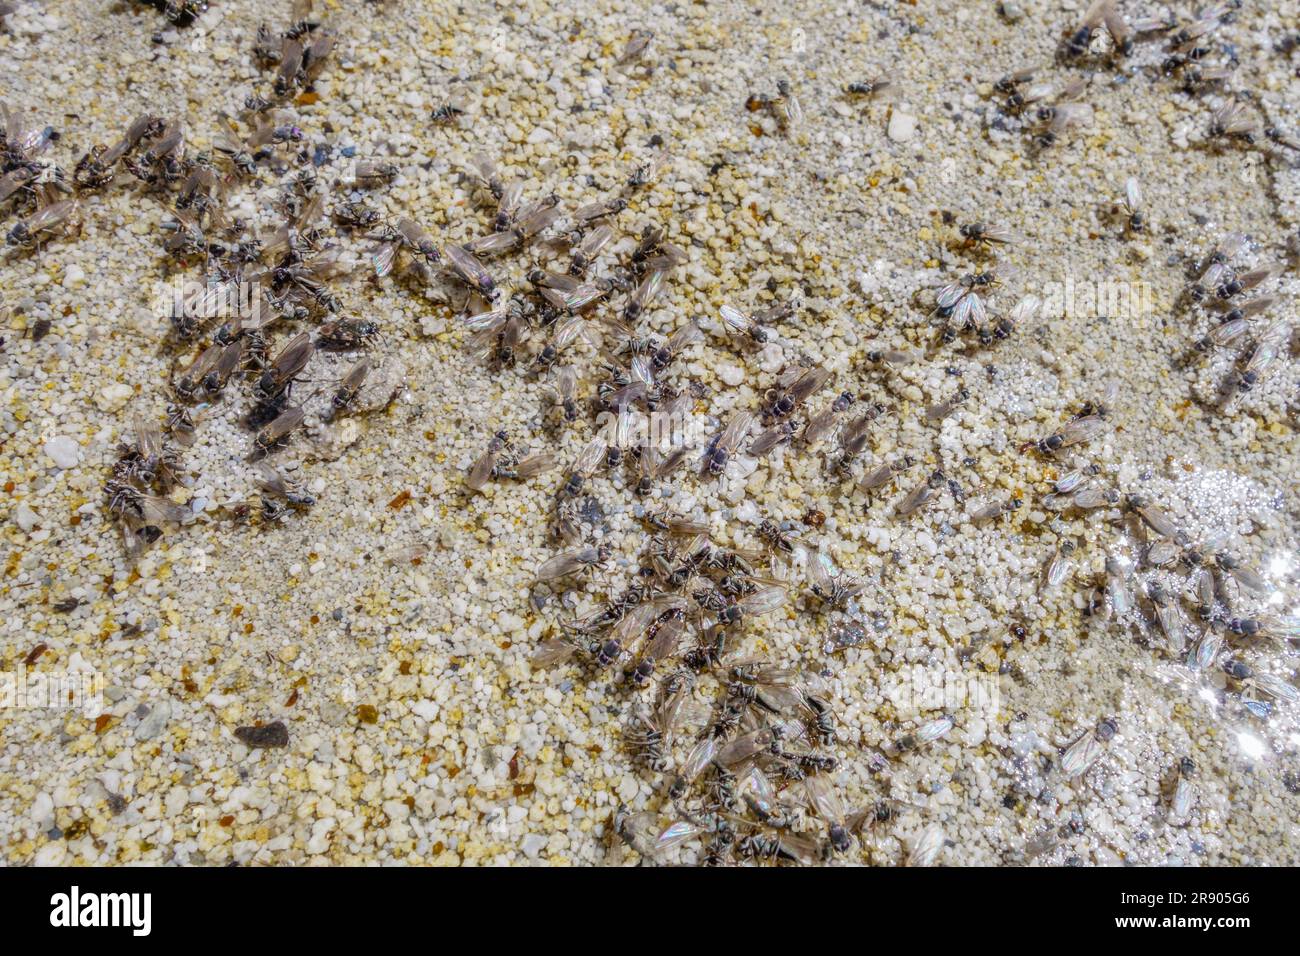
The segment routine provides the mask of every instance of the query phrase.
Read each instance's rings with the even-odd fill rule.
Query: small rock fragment
[[[887,134],[892,141],[899,142],[909,140],[915,133],[917,126],[917,117],[900,109],[894,109],[890,119]]]
[[[20,503],[15,509],[13,513],[13,518],[16,525],[25,533],[30,533],[36,526],[39,522],[39,515],[24,503]]]
[[[74,439],[64,436],[55,436],[47,441],[44,447],[44,452],[58,468],[69,469],[75,467],[80,459],[80,447]]]
[[[96,403],[101,410],[111,412],[121,410],[134,393],[129,385],[119,382],[110,384],[101,389],[96,398]]]
[[[281,721],[274,722],[259,726],[245,726],[236,728],[234,734],[242,743],[251,748],[287,747],[289,742],[289,734],[286,725]]]
[[[171,705],[166,701],[160,701],[149,710],[135,730],[135,739],[143,741],[155,738],[164,730],[171,716]]]
[[[522,850],[525,856],[530,859],[536,859],[548,841],[544,836],[534,833],[530,833],[522,840]]]

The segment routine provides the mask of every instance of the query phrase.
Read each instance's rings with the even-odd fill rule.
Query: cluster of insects
[[[1187,669],[1190,678],[1220,669],[1247,711],[1267,718],[1275,701],[1300,701],[1300,691],[1285,678],[1242,660],[1256,651],[1300,639],[1300,621],[1269,606],[1272,589],[1265,579],[1227,548],[1227,534],[1193,535],[1145,493],[1125,492],[1109,483],[1097,463],[1069,459],[1110,428],[1110,413],[1105,402],[1092,402],[1053,433],[1026,446],[1061,464],[1063,471],[1053,478],[1051,490],[1040,501],[1053,514],[1094,514],[1116,531],[1117,539],[1090,571],[1079,540],[1060,537],[1042,573],[1040,588],[1048,592],[1080,579],[1086,587],[1085,613],[1094,619],[1136,629],[1146,643],[1163,656]],[[1080,773],[1091,760],[1081,761]]]
[[[1040,303],[1036,296],[1026,296],[999,318],[989,313],[989,296],[992,291],[1014,276],[1016,271],[1012,266],[987,261],[981,263],[976,270],[942,286],[934,296],[934,313],[941,322],[940,341],[944,344],[952,343],[960,336],[970,336],[983,347],[1007,339],[1038,310]],[[972,222],[960,226],[959,233],[964,245],[989,251],[1012,244],[1017,239],[1010,230],[1000,225],[982,222]]]
[[[548,667],[575,660],[596,673],[603,673],[634,698],[624,738],[638,763],[660,779],[663,809],[618,813],[613,830],[634,851],[653,859],[685,845],[695,845],[699,860],[707,865],[747,859],[811,864],[847,853],[866,830],[892,817],[891,801],[879,801],[866,808],[848,809],[831,775],[840,767],[834,706],[800,670],[735,653],[746,629],[788,606],[801,590],[812,612],[850,605],[865,586],[837,569],[818,544],[773,521],[760,522],[751,547],[713,544],[708,522],[667,512],[643,511],[641,520],[650,536],[635,572],[620,589],[606,586],[607,599],[585,614],[562,624],[563,635],[546,641],[534,655],[534,666]],[[537,568],[538,583],[553,587],[566,578],[598,576],[612,557],[608,546],[593,546],[557,555]],[[956,721],[944,714],[883,745],[873,756],[873,771],[887,773],[892,761],[947,736]],[[929,863],[943,845],[942,837],[919,840],[908,862]]]
[[[517,481],[560,469],[552,499],[551,530],[561,550],[535,570],[541,593],[591,589],[604,596],[589,612],[557,624],[561,634],[542,643],[533,660],[541,668],[573,662],[610,677],[638,699],[625,738],[640,763],[660,777],[674,820],[650,840],[659,813],[635,814],[615,826],[631,846],[652,856],[693,841],[706,863],[741,858],[812,862],[847,850],[858,831],[876,821],[879,810],[847,812],[828,774],[835,769],[833,707],[787,668],[737,655],[746,629],[799,600],[815,615],[851,608],[866,586],[839,569],[819,544],[772,520],[759,523],[749,546],[722,546],[707,519],[649,505],[673,484],[725,482],[737,459],[762,460],[783,446],[802,452],[823,448],[829,481],[849,480],[866,495],[879,494],[916,463],[907,455],[863,466],[872,428],[888,409],[844,391],[817,402],[835,376],[813,361],[797,360],[776,373],[756,408],[732,410],[701,445],[653,440],[652,416],[686,420],[710,390],[684,377],[683,355],[706,338],[705,324],[742,353],[771,343],[798,307],[786,301],[752,314],[727,304],[714,321],[686,320],[664,339],[645,329],[670,275],[688,260],[688,253],[666,240],[666,228],[651,223],[623,237],[617,227],[629,193],[650,181],[655,161],[629,175],[621,194],[562,211],[550,197],[527,203],[528,185],[503,179],[495,163],[479,157],[470,170],[492,218],[492,233],[440,251],[463,291],[468,347],[492,367],[552,378],[552,426],[567,428],[594,415],[605,422],[565,466],[551,450],[532,450],[506,430],[493,433],[464,476],[467,488],[478,493],[495,481]],[[599,474],[646,503],[635,505],[648,538],[635,573],[620,586],[605,580],[615,552],[612,543],[582,538],[599,506],[592,480]],[[530,247],[543,263],[507,292],[491,267],[491,255]],[[937,470],[900,498],[893,511],[903,520],[957,484]],[[945,735],[953,723],[947,718],[927,724],[892,752],[900,754]],[[673,744],[700,710],[713,714],[679,764]],[[872,356],[879,368],[910,361],[903,352]],[[919,848],[913,862],[931,859],[944,842]],[[517,224],[538,219],[557,228],[553,235]],[[594,373],[577,365],[578,352],[596,357]],[[430,261],[413,255],[410,266],[425,269]],[[928,408],[930,423],[951,413]]]
[[[79,209],[73,186],[62,167],[44,158],[51,145],[61,140],[62,134],[52,126],[30,125],[28,118],[0,102],[0,118],[3,122],[0,138],[0,211],[16,219],[6,232],[5,240],[8,247],[32,248],[51,238],[72,234],[78,225]]]
[[[183,523],[192,516],[165,496],[188,480],[178,450],[195,443],[197,426],[238,383],[247,408],[240,417],[251,434],[249,457],[260,493],[257,500],[228,506],[237,517],[276,517],[311,505],[313,500],[266,460],[305,428],[326,428],[345,416],[384,408],[401,388],[400,363],[379,362],[369,354],[381,338],[381,327],[372,319],[346,314],[334,285],[355,270],[347,249],[327,237],[330,218],[341,227],[372,226],[376,242],[396,235],[414,243],[419,229],[405,220],[394,225],[364,214],[364,203],[355,198],[335,202],[314,171],[325,157],[307,147],[306,135],[288,111],[255,97],[239,121],[223,114],[207,148],[197,147],[180,122],[144,114],[128,125],[116,142],[91,146],[76,163],[70,176],[43,156],[60,135],[51,128],[29,128],[23,117],[4,108],[4,203],[19,216],[6,235],[10,247],[37,248],[70,231],[85,195],[130,184],[169,209],[161,225],[161,249],[174,277],[197,265],[201,279],[178,283],[162,317],[176,356],[165,389],[167,411],[158,425],[137,413],[133,438],[103,491],[133,556],[171,524]],[[311,3],[298,2],[292,23],[279,34],[276,78],[271,92],[276,102],[308,88],[327,61],[335,34],[310,17]],[[268,178],[278,182],[278,223],[257,232],[227,210],[249,192],[265,187]],[[354,194],[381,183],[377,164],[357,162]],[[271,31],[263,26],[256,42],[265,47]],[[317,386],[303,395],[307,381]]]
[[[1211,325],[1204,335],[1196,339],[1183,364],[1191,364],[1217,352],[1231,352],[1235,357],[1231,370],[1219,389],[1218,406],[1227,411],[1259,384],[1262,378],[1290,351],[1294,328],[1290,319],[1271,317],[1282,303],[1277,294],[1260,294],[1284,272],[1284,264],[1276,263],[1245,269],[1240,268],[1240,258],[1251,249],[1247,236],[1234,232],[1221,239],[1197,269],[1184,298],[1191,309],[1208,314]]]
[[[1186,95],[1213,97],[1215,105],[1206,130],[1207,141],[1261,146],[1270,144],[1288,152],[1300,151],[1300,141],[1290,132],[1265,120],[1254,94],[1228,88],[1238,65],[1237,53],[1232,44],[1215,39],[1222,26],[1231,23],[1241,2],[1234,0],[1203,9],[1187,22],[1171,16],[1129,18],[1121,8],[1121,0],[1093,0],[1078,21],[1065,33],[1057,49],[1057,63],[1068,67],[1128,69],[1140,46],[1163,42],[1162,58],[1149,62],[1152,76],[1177,80]],[[1017,120],[1041,150],[1056,145],[1070,134],[1091,125],[1094,111],[1088,97],[1093,78],[1091,74],[1059,84],[1045,77],[1046,68],[1035,66],[1014,71],[998,80],[992,88],[1001,101],[1001,122]]]
[[[169,23],[179,27],[185,27],[190,25],[207,11],[209,7],[207,0],[135,0],[142,5],[152,7],[161,13]]]
[[[899,812],[898,800],[849,808],[836,781],[844,751],[833,701],[818,675],[744,650],[768,623],[795,612],[843,621],[829,645],[841,650],[862,643],[860,603],[871,585],[837,566],[820,511],[796,523],[761,520],[747,527],[669,508],[675,486],[708,489],[780,455],[821,455],[826,482],[873,501],[896,491],[892,515],[906,522],[947,494],[964,503],[965,491],[949,472],[902,452],[872,459],[873,434],[895,410],[803,354],[770,368],[752,407],[735,407],[689,374],[690,354],[711,335],[746,357],[779,343],[800,310],[794,297],[749,310],[730,304],[657,334],[669,283],[692,262],[668,223],[629,221],[672,162],[661,140],[602,195],[574,205],[477,155],[463,171],[488,219],[474,239],[443,243],[412,215],[389,217],[367,199],[403,174],[395,162],[357,158],[346,185],[325,186],[316,171],[335,160],[331,147],[313,146],[290,108],[326,70],[339,37],[300,0],[285,28],[259,27],[251,53],[271,77],[237,117],[222,115],[208,148],[198,148],[179,121],[140,115],[113,142],[89,147],[68,174],[47,157],[61,135],[3,107],[0,209],[13,217],[5,242],[21,253],[73,231],[83,196],[129,183],[169,209],[159,239],[169,268],[202,276],[163,316],[176,357],[161,420],[138,411],[102,491],[131,556],[192,514],[170,496],[187,478],[181,455],[221,400],[238,401],[259,495],[228,507],[238,518],[276,519],[315,503],[274,457],[302,436],[388,405],[401,387],[401,367],[377,356],[385,332],[376,320],[347,313],[340,283],[363,269],[378,280],[397,277],[454,306],[469,352],[497,372],[511,369],[553,385],[545,426],[551,438],[592,428],[569,462],[502,429],[491,433],[464,478],[471,493],[557,471],[548,519],[556,553],[535,570],[534,598],[567,611],[532,657],[538,668],[572,664],[615,685],[627,703],[624,742],[658,789],[656,809],[617,812],[611,830],[647,859],[690,847],[704,863],[760,861],[812,864],[843,856]],[[1041,574],[1044,591],[1083,579],[1089,616],[1137,628],[1149,645],[1194,676],[1216,670],[1258,718],[1300,692],[1253,655],[1264,643],[1300,640],[1300,621],[1267,611],[1268,584],[1216,538],[1196,539],[1146,496],[1111,485],[1100,464],[1077,459],[1114,425],[1109,394],[1021,448],[1060,467],[1040,505],[1056,518],[1096,516],[1134,546],[1112,549],[1087,570],[1081,541],[1060,535]],[[1280,268],[1240,269],[1245,237],[1221,240],[1198,270],[1187,297],[1215,323],[1191,351],[1238,350],[1224,403],[1252,389],[1290,343],[1291,324],[1266,320],[1278,299],[1260,292]],[[1096,0],[1060,45],[1061,62],[1092,62],[1095,36],[1108,34],[1107,62],[1129,57],[1141,42],[1164,37],[1168,51],[1161,69],[1193,93],[1218,89],[1231,75],[1211,37],[1232,18],[1232,6],[1215,7],[1191,21],[1127,19],[1114,0]],[[995,222],[961,224],[955,240],[976,264],[933,296],[941,345],[964,338],[983,347],[1008,338],[1039,309],[1033,295],[998,313],[989,295],[1015,271],[991,258],[1018,238]],[[1086,78],[1058,86],[1027,68],[994,84],[1006,115],[1019,118],[1038,146],[1047,149],[1092,120]],[[868,770],[883,777],[909,754],[948,738],[959,720],[938,712],[869,752]],[[1249,98],[1229,97],[1213,115],[1212,139],[1293,145],[1252,113]],[[604,486],[625,491],[643,533],[632,562],[597,531]],[[1121,732],[1117,718],[1104,716],[1061,749],[1059,767],[1068,778],[1087,772]],[[788,80],[744,104],[790,132],[804,113]],[[919,412],[923,424],[937,430],[971,400],[971,386],[959,381]],[[276,195],[275,226],[256,232],[229,211],[252,192]],[[911,842],[906,863],[935,863],[947,841],[933,822]],[[970,522],[988,528],[1024,505],[1010,494],[971,508]],[[702,417],[710,430],[704,443],[656,437],[655,420],[687,424]],[[923,359],[912,351],[869,351],[864,374],[888,373]],[[1128,234],[1147,229],[1140,185],[1130,178],[1121,201]],[[1183,817],[1194,801],[1194,764],[1179,760],[1172,803]],[[622,69],[644,64],[655,34],[638,30],[615,62]],[[149,2],[182,27],[204,12],[206,3]],[[845,96],[877,98],[893,91],[888,80],[848,85]],[[433,109],[433,124],[452,127],[465,109],[454,98]],[[504,257],[527,258],[521,280]],[[364,245],[361,268],[343,236]],[[635,570],[615,579],[616,561]]]

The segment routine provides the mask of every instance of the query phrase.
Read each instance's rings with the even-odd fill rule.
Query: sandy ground
[[[1282,683],[1274,696],[1169,650],[1149,600],[1107,622],[1082,614],[1107,555],[1136,560],[1150,536],[1119,506],[1055,515],[1042,505],[1055,475],[1095,462],[1101,485],[1157,501],[1194,543],[1214,541],[1266,577],[1266,596],[1228,584],[1233,616],[1273,621],[1297,607],[1295,370],[1289,337],[1257,387],[1225,409],[1214,406],[1237,352],[1179,364],[1213,318],[1184,299],[1190,270],[1234,230],[1251,237],[1234,266],[1286,265],[1262,292],[1279,296],[1267,320],[1294,319],[1297,282],[1286,250],[1297,229],[1297,173],[1284,147],[1207,141],[1217,93],[1192,96],[1159,71],[1166,42],[1144,43],[1117,68],[1100,56],[1056,65],[1052,52],[1082,11],[1073,3],[698,4],[392,3],[318,3],[339,42],[313,92],[290,106],[309,146],[330,145],[317,179],[349,199],[354,156],[398,164],[399,178],[365,197],[388,215],[418,218],[442,244],[483,234],[492,215],[460,173],[479,152],[568,208],[609,195],[663,144],[672,161],[617,217],[608,263],[628,254],[645,224],[660,224],[689,255],[641,324],[661,336],[696,318],[706,334],[675,365],[676,381],[700,383],[692,415],[709,435],[735,410],[758,407],[783,365],[805,358],[835,373],[811,409],[844,391],[887,406],[853,475],[908,453],[918,463],[872,500],[826,472],[830,450],[787,446],[761,462],[741,454],[721,481],[678,472],[662,505],[640,503],[632,471],[597,473],[583,534],[612,548],[611,563],[564,597],[534,586],[534,569],[558,550],[547,529],[559,472],[468,493],[462,477],[497,429],[568,464],[593,434],[590,418],[556,426],[552,380],[471,356],[458,312],[404,280],[366,275],[367,243],[340,230],[332,237],[361,260],[356,275],[333,284],[344,309],[383,326],[373,357],[407,386],[392,406],[308,429],[272,459],[317,499],[311,510],[248,526],[228,507],[254,491],[242,386],[202,415],[175,499],[194,516],[129,561],[101,490],[137,415],[161,418],[178,347],[158,309],[159,284],[176,280],[158,246],[167,199],[126,176],[83,202],[81,236],[7,254],[0,276],[6,343],[0,358],[1,668],[5,673],[102,675],[104,709],[0,708],[0,858],[10,863],[636,863],[644,858],[611,833],[619,805],[665,826],[675,818],[662,775],[641,765],[624,742],[639,693],[585,663],[535,670],[528,659],[567,620],[628,583],[647,538],[636,509],[666,507],[707,520],[717,543],[756,549],[759,520],[787,521],[866,587],[847,607],[828,612],[804,589],[736,637],[736,654],[796,666],[838,713],[833,783],[847,807],[888,807],[837,862],[902,863],[929,835],[941,864],[1293,864],[1300,861],[1295,646],[1284,638],[1228,639],[1223,653]],[[63,131],[47,156],[70,170],[89,144],[112,141],[142,111],[180,119],[196,149],[269,78],[250,56],[257,24],[287,25],[289,3],[223,2],[179,33],[147,6],[97,2],[20,2],[0,40],[5,102]],[[1230,87],[1253,92],[1268,123],[1296,128],[1297,60],[1274,46],[1300,27],[1295,3],[1251,4],[1215,35],[1240,61]],[[995,260],[1018,268],[989,297],[997,317],[1029,293],[1059,304],[1026,318],[1006,342],[936,341],[933,289]],[[992,84],[1029,64],[1056,87],[1087,76],[1092,122],[1040,151]],[[1103,435],[1054,459],[1021,450],[1109,390],[1114,399]],[[794,298],[800,306],[762,349],[744,349],[717,321],[724,302],[752,312]],[[1059,753],[1109,717],[1118,731],[1084,773],[1068,777]],[[1190,647],[1202,634],[1179,567],[1153,572],[1139,562],[1138,589],[1158,579],[1174,594]],[[990,255],[961,242],[958,224],[1002,222],[1021,238]],[[911,517],[891,509],[936,467],[958,484]],[[947,711],[955,729],[913,753],[880,755],[902,734]],[[275,178],[230,199],[258,229],[274,225]],[[786,78],[805,115],[790,129],[747,98],[774,95]],[[1129,176],[1141,179],[1147,228],[1130,235],[1115,208]],[[248,748],[235,728],[281,720],[289,727],[288,748]],[[314,359],[303,392],[325,388],[347,369],[348,355]],[[542,251],[491,260],[499,283],[520,283]],[[1077,545],[1066,582],[1046,589],[1043,572],[1063,539]],[[893,102],[844,95],[845,84],[882,77],[896,84]],[[1015,514],[976,526],[971,511],[1010,495],[1025,501]],[[639,64],[614,63],[637,28],[657,34]],[[1081,292],[1104,278],[1131,298],[1097,308]],[[922,360],[893,370],[870,362],[872,350],[907,348]],[[460,123],[435,127],[429,111],[455,95],[467,104]],[[1189,809],[1171,808],[1183,757],[1195,763]],[[573,361],[590,395],[601,358],[582,343]],[[940,423],[924,413],[964,386],[970,399]],[[827,642],[856,622],[860,644],[836,651]],[[661,856],[666,863],[698,859],[698,840]]]

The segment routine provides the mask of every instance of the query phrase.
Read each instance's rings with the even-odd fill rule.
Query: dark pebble
[[[266,725],[238,727],[235,731],[235,736],[247,746],[254,748],[285,747],[289,744],[289,735],[286,725],[281,721],[276,721]]]

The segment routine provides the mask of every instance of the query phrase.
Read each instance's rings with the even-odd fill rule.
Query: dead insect
[[[989,326],[980,329],[978,334],[981,344],[988,345],[993,339],[1004,340],[1010,337],[1016,329],[1022,326],[1039,311],[1041,301],[1037,296],[1027,295],[1016,304],[1009,313]]]
[[[792,86],[788,80],[782,79],[777,81],[777,95],[773,97],[762,97],[761,100],[783,131],[789,132],[799,126],[802,122],[804,113],[800,102],[793,92]]]
[[[187,400],[192,399],[196,394],[223,351],[223,345],[212,344],[198,354],[180,376],[172,381],[172,389],[179,398]]]
[[[1176,780],[1170,803],[1171,815],[1177,819],[1185,819],[1191,810],[1195,796],[1194,787],[1192,780],[1196,769],[1195,764],[1190,757],[1183,756],[1178,762],[1176,770]]]
[[[773,425],[766,429],[757,436],[751,444],[748,451],[749,455],[756,458],[763,458],[780,445],[791,441],[799,429],[799,423],[790,421],[783,421]]]
[[[1157,582],[1151,582],[1147,589],[1147,594],[1153,606],[1157,622],[1165,639],[1167,649],[1172,657],[1181,658],[1186,648],[1186,639],[1182,617],[1171,595]]]
[[[879,366],[891,369],[916,363],[922,357],[917,353],[903,350],[873,349],[866,353],[866,361],[874,366]]]
[[[66,230],[75,220],[75,215],[78,209],[78,200],[67,198],[42,207],[10,228],[5,240],[9,245],[27,247],[32,246],[59,230]]]
[[[1078,548],[1072,540],[1062,539],[1058,544],[1056,549],[1043,574],[1043,590],[1048,591],[1054,590],[1069,577],[1073,566],[1073,555]]]
[[[287,343],[277,355],[268,368],[257,378],[253,391],[255,399],[260,402],[269,401],[285,391],[310,360],[316,350],[316,346],[309,333],[304,331],[300,333]]]
[[[850,578],[843,572],[836,569],[829,555],[818,549],[808,555],[807,571],[809,584],[812,593],[821,600],[826,607],[833,608],[843,607],[865,590],[865,584]]]
[[[633,32],[631,37],[616,61],[616,66],[623,66],[641,58],[656,35],[653,30],[640,29]]]
[[[922,508],[930,502],[940,490],[948,484],[947,475],[941,470],[936,470],[923,482],[911,491],[896,507],[896,514],[900,517],[907,517]]]
[[[1215,556],[1215,563],[1218,568],[1226,572],[1240,585],[1250,591],[1260,595],[1267,595],[1271,590],[1266,580],[1255,571],[1242,564],[1237,558],[1226,552],[1218,552]]]
[[[465,484],[472,490],[481,491],[495,472],[501,455],[505,449],[509,447],[509,439],[506,431],[500,430],[494,434],[484,453],[477,458],[471,467]]]
[[[1227,300],[1245,292],[1250,292],[1282,271],[1282,266],[1266,266],[1243,273],[1235,274],[1216,287],[1215,294],[1220,300]]]
[[[1151,504],[1146,497],[1136,494],[1130,494],[1125,498],[1124,505],[1126,509],[1136,514],[1147,527],[1162,537],[1172,539],[1177,538],[1180,533],[1178,526],[1163,510]]]
[[[794,537],[782,529],[781,526],[769,519],[765,519],[756,527],[756,533],[763,542],[774,554],[783,555],[792,555],[797,543]]]
[[[1067,55],[1075,58],[1080,57],[1087,53],[1094,33],[1103,23],[1108,13],[1113,10],[1115,0],[1093,0],[1078,23],[1070,32],[1064,48]]]
[[[1112,613],[1117,617],[1121,617],[1129,612],[1133,606],[1133,598],[1129,582],[1133,569],[1133,563],[1112,555],[1108,555],[1105,560],[1105,588]]]
[[[554,455],[549,452],[540,452],[519,459],[499,463],[493,472],[495,477],[521,481],[552,470],[557,464]]]
[[[582,490],[586,481],[606,458],[607,444],[602,438],[595,438],[584,447],[568,470],[557,496],[559,500],[575,498]]]
[[[1034,144],[1042,149],[1047,149],[1059,142],[1064,135],[1076,129],[1090,125],[1093,115],[1092,105],[1084,102],[1057,102],[1055,105],[1037,110],[1037,132],[1034,137]]]
[[[1143,197],[1141,187],[1137,177],[1128,177],[1125,184],[1122,206],[1126,216],[1126,224],[1128,232],[1134,234],[1143,232],[1145,228],[1145,216],[1143,210]]]
[[[718,623],[725,627],[735,626],[752,617],[768,613],[784,605],[788,596],[787,588],[779,585],[771,585],[757,589],[751,594],[736,601],[730,602],[718,612]]]
[[[929,406],[926,410],[924,416],[927,422],[933,424],[938,423],[949,416],[970,399],[970,390],[961,386],[953,396],[942,402]]]
[[[464,325],[474,333],[466,343],[471,353],[500,367],[509,367],[515,363],[524,324],[523,314],[517,303],[512,301],[505,307],[471,316]]]
[[[853,462],[865,449],[869,440],[871,427],[885,412],[885,406],[880,403],[873,403],[861,414],[848,423],[842,430],[839,437],[839,452],[833,466],[835,470],[843,474],[848,472]]]
[[[496,200],[501,200],[506,188],[495,163],[489,158],[480,154],[471,158],[469,164],[470,171],[469,175]]]
[[[1016,497],[1012,497],[1007,499],[988,503],[972,512],[970,516],[973,523],[979,524],[994,520],[1019,509],[1023,503],[1021,499]]]
[[[1240,233],[1230,233],[1217,243],[1205,262],[1189,291],[1193,300],[1200,300],[1207,294],[1207,290],[1217,289],[1231,274],[1231,261],[1248,246],[1248,238]]]
[[[347,409],[353,402],[369,374],[371,370],[371,364],[369,358],[363,357],[355,363],[342,380],[331,398],[331,418]]]
[[[891,481],[895,477],[914,465],[916,461],[909,455],[905,455],[893,461],[883,463],[867,473],[857,486],[862,492],[868,492],[878,489]]]
[[[539,566],[535,575],[536,580],[540,582],[554,581],[579,573],[590,573],[608,561],[611,551],[607,545],[587,547],[556,555]]]
[[[495,281],[475,256],[461,246],[449,245],[444,250],[448,264],[453,274],[472,289],[490,301],[494,300],[498,294]]]
[[[560,409],[564,421],[571,423],[577,419],[578,414],[577,393],[578,379],[576,370],[571,366],[564,366],[557,369],[555,375],[555,390],[556,396],[555,407]]]
[[[832,434],[838,425],[839,421],[856,400],[850,392],[843,392],[823,409],[809,418],[802,431],[802,440],[808,447],[814,447],[824,438]]]
[[[333,320],[322,324],[318,329],[316,343],[319,348],[331,350],[351,350],[368,347],[380,337],[380,330],[378,324],[370,320],[355,318]]]
[[[535,281],[543,275],[547,278],[538,290],[551,308],[559,312],[575,314],[588,309],[607,296],[614,286],[606,279],[583,281],[570,276],[561,276],[535,269],[528,278]]]
[[[285,440],[289,434],[303,423],[305,416],[304,409],[299,405],[284,410],[254,436],[254,449],[256,455],[266,455]]]
[[[574,251],[569,270],[569,276],[582,277],[599,255],[601,251],[614,237],[614,229],[607,224],[601,224],[584,235]]]
[[[273,92],[280,97],[287,96],[297,84],[304,57],[304,46],[299,38],[284,37],[282,41],[276,74],[272,82]]]
[[[677,329],[662,346],[655,348],[650,357],[651,365],[654,372],[659,373],[669,368],[686,347],[702,339],[703,335],[695,322],[691,321]]]
[[[377,224],[382,217],[378,210],[362,201],[347,201],[336,205],[332,213],[335,221],[345,228],[354,229],[368,228]]]
[[[1235,100],[1229,100],[1215,111],[1208,131],[1211,138],[1225,138],[1236,139],[1252,145],[1259,138],[1263,131],[1263,125],[1258,116],[1250,114],[1245,104]]]
[[[666,275],[664,270],[655,270],[649,272],[633,291],[624,307],[622,315],[625,322],[635,324],[640,318],[644,310],[657,296],[662,289]]]
[[[745,336],[753,343],[762,344],[767,342],[769,337],[769,331],[752,318],[729,304],[724,304],[720,309],[720,317],[728,330],[734,333]]]
[[[666,150],[661,150],[651,159],[634,167],[625,184],[626,190],[634,190],[642,188],[654,182],[668,164],[669,154]]]
[[[297,509],[305,509],[314,506],[315,498],[301,490],[297,484],[293,483],[281,472],[267,462],[263,461],[257,464],[258,479],[256,483],[265,496],[280,500]]]
[[[170,523],[181,525],[193,515],[186,506],[176,504],[166,497],[150,494],[140,490],[128,482],[114,478],[105,483],[104,490],[108,508],[115,516],[142,521],[145,525],[155,527]]]
[[[466,112],[466,104],[463,98],[454,95],[432,109],[430,118],[433,125],[450,125],[456,123]]]
[[[372,161],[361,161],[356,164],[354,171],[354,180],[357,185],[367,187],[373,187],[391,183],[401,172],[400,167],[392,163],[384,163]]]
[[[1016,241],[1015,235],[1008,229],[1002,226],[981,222],[973,222],[960,227],[960,233],[968,242],[989,245],[997,245],[1010,244]]]
[[[219,395],[224,389],[231,376],[239,369],[243,362],[245,349],[245,343],[242,339],[226,345],[217,359],[212,368],[203,378],[203,386],[206,392],[211,396]]]
[[[1094,414],[1077,418],[1067,423],[1061,429],[1042,439],[1021,445],[1021,451],[1033,448],[1046,455],[1053,455],[1062,450],[1091,440],[1101,435],[1108,428],[1104,415]]]
[[[1282,320],[1265,330],[1259,337],[1254,347],[1236,375],[1236,388],[1238,393],[1246,393],[1256,385],[1263,374],[1276,360],[1281,354],[1284,344],[1291,335],[1291,327],[1287,321]]]
[[[1088,731],[1063,750],[1061,757],[1061,768],[1069,778],[1080,776],[1102,755],[1106,746],[1117,734],[1118,726],[1114,718],[1109,717],[1099,721],[1095,728]]]
[[[891,80],[880,78],[858,81],[847,84],[844,89],[845,93],[852,96],[859,96],[871,98],[883,98],[893,95],[897,89],[896,84]]]
[[[771,419],[780,419],[788,417],[804,401],[822,388],[831,377],[830,371],[820,365],[805,369],[795,368],[782,373],[777,379],[777,387],[768,391],[765,397],[767,403],[763,410],[764,417]]]
[[[1086,511],[1106,507],[1112,507],[1120,503],[1120,493],[1115,489],[1105,487],[1095,481],[1089,481],[1080,485],[1068,494],[1059,493],[1047,496],[1043,502],[1044,506],[1052,510],[1059,511],[1075,508]]]
[[[431,274],[430,269],[441,262],[442,254],[429,233],[419,223],[407,218],[399,218],[394,226],[387,226],[369,236],[378,243],[371,251],[370,256],[377,276],[382,277],[390,273],[397,262],[399,250],[404,249],[413,257],[412,268],[427,280]]]
[[[507,228],[489,234],[464,244],[463,248],[474,255],[487,256],[496,255],[512,249],[529,241],[553,223],[559,216],[559,211],[555,206],[555,196],[550,199],[536,202],[520,210],[517,220]]]
[[[1103,8],[1103,23],[1112,40],[1115,52],[1122,56],[1130,56],[1134,47],[1134,41],[1137,31],[1117,8],[1115,0],[1113,0]]]
[[[638,478],[635,490],[638,495],[643,497],[649,495],[654,490],[655,482],[666,477],[679,467],[686,461],[688,450],[685,446],[676,446],[667,456],[663,453],[658,443],[652,441],[641,445],[637,448]]]
[[[739,446],[741,441],[747,434],[754,421],[753,413],[743,410],[734,413],[728,423],[708,444],[704,457],[705,467],[710,475],[719,476],[724,473],[731,455]]]

